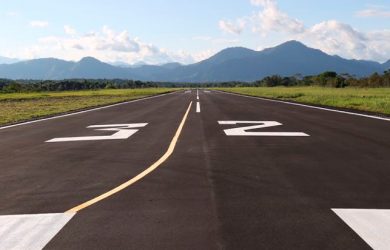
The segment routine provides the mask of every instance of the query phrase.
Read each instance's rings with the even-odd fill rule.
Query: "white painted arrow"
[[[75,214],[76,213],[56,213],[52,214],[43,214],[21,215],[10,215],[0,216],[0,250],[18,250],[22,249],[37,250],[43,249],[50,240],[68,223]]]
[[[331,209],[353,230],[369,245],[376,250],[386,250],[390,249],[390,210],[368,209]]]
[[[138,129],[133,129],[135,128],[139,128],[144,127],[149,123],[138,123],[134,124],[122,124],[100,125],[94,125],[86,127],[88,128],[93,128],[98,131],[118,131],[112,135],[106,136],[94,136],[72,137],[56,138],[46,141],[47,142],[66,142],[85,141],[108,140],[120,140],[127,139],[138,131]]]

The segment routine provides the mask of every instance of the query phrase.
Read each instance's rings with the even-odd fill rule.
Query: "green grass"
[[[176,89],[160,88],[147,89],[134,89],[112,90],[98,90],[76,91],[52,92],[26,93],[16,93],[8,94],[0,93],[0,123],[1,125],[19,122],[64,113],[121,102],[173,91]]]
[[[315,87],[276,87],[272,88],[260,87],[259,88],[253,87],[244,87],[242,88],[217,88],[220,90],[254,96],[285,100],[308,104],[320,105],[341,108],[345,108],[378,113],[390,115],[390,88],[371,88],[367,89],[361,88],[346,88],[342,89]]]

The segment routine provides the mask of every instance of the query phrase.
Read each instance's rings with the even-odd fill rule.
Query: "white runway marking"
[[[196,112],[199,113],[201,112],[200,105],[200,104],[198,101],[196,107]]]
[[[230,93],[221,91],[218,91],[218,92],[230,95],[232,95],[249,98],[262,100],[266,101],[273,102],[281,103],[291,105],[304,107],[314,109],[322,110],[327,111],[334,112],[351,115],[369,118],[375,119],[379,120],[390,121],[390,118],[381,117],[372,115],[368,115],[357,113],[339,110],[314,106],[304,104],[288,102],[286,101],[274,100],[258,97],[241,95],[241,94]]]
[[[197,90],[197,100],[199,100],[199,90]]]
[[[10,215],[0,216],[0,250],[17,250],[21,249],[38,250],[43,249],[50,240],[68,223],[75,214],[76,213],[59,213],[55,214],[44,214],[22,215]]]
[[[210,91],[204,90],[204,93],[210,93]]]
[[[100,131],[118,131],[112,135],[106,136],[92,136],[74,137],[56,138],[46,141],[47,142],[64,142],[87,141],[110,140],[120,140],[127,139],[137,132],[138,132],[138,129],[133,129],[136,128],[140,128],[144,127],[148,124],[146,123],[139,123],[135,124],[123,124],[101,125],[93,125],[86,128],[95,128],[95,130]]]
[[[192,91],[188,90],[188,91],[183,92],[186,94],[192,93]]]
[[[54,116],[54,117],[45,118],[27,122],[20,123],[12,125],[1,127],[0,126],[0,130],[26,125],[40,122],[45,121],[52,120],[60,118],[72,116],[89,112],[101,110],[109,108],[118,106],[132,103],[147,100],[164,96],[176,93],[177,92],[173,92],[171,93],[164,94],[143,98],[139,99],[121,103],[109,105],[103,107],[88,109],[88,110],[71,113],[63,115]]]
[[[286,137],[305,137],[309,136],[308,134],[300,132],[248,132],[248,130],[260,129],[265,128],[273,127],[282,125],[281,123],[274,121],[219,121],[218,123],[221,125],[226,125],[249,124],[258,124],[260,125],[255,125],[236,128],[229,129],[225,129],[224,131],[227,136],[265,136]]]
[[[334,212],[370,246],[374,249],[379,249],[381,250],[390,249],[390,210],[364,209],[332,209],[333,213]]]

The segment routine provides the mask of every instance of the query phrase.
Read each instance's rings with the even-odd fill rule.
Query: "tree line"
[[[102,79],[98,80],[86,79],[53,80],[18,80],[0,79],[0,91],[4,93],[24,92],[59,91],[91,90],[106,89],[127,89],[146,88],[169,87],[175,87],[181,84],[167,83],[147,82],[130,80],[114,79],[110,80]]]
[[[287,87],[298,86],[315,86],[339,88],[352,87],[373,87],[371,88],[380,87],[390,87],[390,69],[382,74],[375,73],[368,77],[361,78],[357,78],[348,74],[338,74],[335,72],[325,72],[321,74],[313,76],[305,76],[297,75],[288,77],[284,77],[277,75],[269,76],[257,81],[249,83],[247,82],[239,82],[235,81],[218,83],[207,83],[206,86],[211,87],[272,87],[283,86]]]
[[[349,87],[390,87],[390,69],[382,74],[376,73],[368,77],[361,78],[357,78],[347,74],[338,74],[335,72],[325,72],[321,74],[313,76],[306,76],[296,75],[288,77],[284,77],[277,75],[265,77],[261,80],[253,82],[244,82],[236,81],[212,83],[182,83],[160,82],[150,82],[116,79],[110,80],[102,79],[98,80],[86,79],[52,80],[18,80],[0,79],[0,92],[6,93],[25,92],[56,91],[85,90],[112,89],[124,89],[147,88],[168,87],[172,88],[177,87],[263,87],[269,87],[284,86],[288,87],[295,86],[316,86],[340,88]]]

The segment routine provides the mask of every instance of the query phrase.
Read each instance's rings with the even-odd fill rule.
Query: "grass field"
[[[247,95],[263,97],[292,101],[301,103],[318,105],[342,108],[345,108],[378,113],[390,115],[390,88],[372,88],[368,89],[358,88],[346,88],[342,89],[315,87],[280,87],[268,88],[262,87],[258,88],[254,87],[244,87],[242,88],[219,88],[219,90],[243,94]]]
[[[172,91],[175,89],[161,88],[157,88],[153,89],[138,89],[104,90],[73,91],[55,92],[25,93],[0,94],[0,123],[1,125],[19,122],[47,116],[79,110],[94,107],[111,104],[154,95]]]

